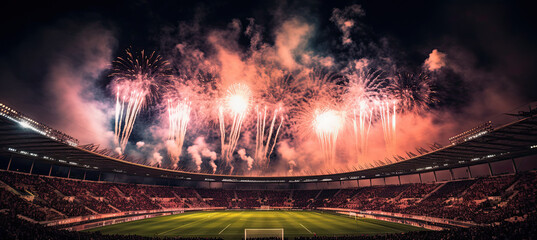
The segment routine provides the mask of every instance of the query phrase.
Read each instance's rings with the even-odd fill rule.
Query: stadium
[[[64,4],[51,11],[42,11],[36,6],[17,6],[30,16],[26,19],[7,16],[6,41],[0,61],[0,239],[166,239],[191,240],[214,239],[302,240],[393,239],[537,239],[537,99],[531,42],[537,35],[522,29],[532,27],[525,10],[515,3],[497,3],[489,6],[475,3],[409,3],[405,6],[388,2],[262,2],[135,2]],[[512,38],[514,25],[519,32]]]

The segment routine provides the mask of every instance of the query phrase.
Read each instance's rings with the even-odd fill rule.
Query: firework
[[[437,102],[435,95],[436,93],[432,88],[432,79],[425,73],[416,74],[405,72],[396,74],[393,82],[389,89],[394,97],[398,99],[400,108],[403,111],[420,111],[428,109],[430,104]]]
[[[364,159],[367,154],[367,150],[369,138],[372,122],[374,115],[374,109],[367,100],[363,100],[358,103],[356,107],[352,109],[352,124],[354,135],[354,142],[357,154],[356,155],[358,160]]]
[[[324,154],[325,159],[329,164],[333,164],[335,160],[336,146],[339,131],[345,123],[344,113],[332,109],[326,108],[320,108],[315,110],[312,123],[314,130],[320,142],[322,150]]]
[[[303,81],[301,86],[304,100],[314,98],[324,97],[337,98],[341,96],[343,89],[342,87],[344,79],[338,74],[333,73],[324,71],[321,69],[313,69]]]
[[[175,103],[171,100],[168,100],[168,105],[167,105],[169,121],[169,133],[168,139],[174,142],[176,147],[177,151],[170,151],[170,156],[177,161],[178,161],[181,154],[185,136],[188,124],[190,120],[191,104],[187,99]]]
[[[231,85],[227,90],[227,93],[224,100],[224,106],[220,106],[219,111],[219,118],[221,138],[221,155],[227,165],[231,167],[231,161],[233,153],[236,149],[239,138],[240,138],[241,128],[247,113],[250,104],[251,92],[248,86],[241,83]],[[226,127],[224,110],[231,115],[232,121],[229,134],[226,142]]]
[[[373,99],[378,99],[384,90],[383,86],[387,84],[386,79],[382,78],[382,72],[378,70],[373,70],[369,69],[365,66],[358,67],[356,66],[352,66],[346,76],[349,81],[346,94],[346,101],[352,110],[351,113],[352,127],[354,134],[354,141],[357,160],[364,159],[367,154],[367,149],[370,132],[374,116],[374,111],[378,109],[372,103]]]
[[[392,153],[395,151],[396,143],[396,131],[397,109],[397,101],[388,99],[383,101],[376,101],[377,106],[384,135],[386,147],[388,153]]]
[[[268,167],[270,160],[270,156],[272,153],[276,144],[281,127],[284,119],[281,115],[281,108],[274,110],[272,118],[268,127],[268,134],[265,141],[265,136],[267,122],[267,109],[266,105],[263,111],[259,110],[259,108],[256,108],[257,112],[256,135],[256,148],[255,157],[259,165],[264,168]],[[276,131],[273,138],[274,126],[279,115],[279,123]]]
[[[154,52],[147,56],[143,50],[137,57],[128,48],[126,51],[127,58],[118,57],[113,63],[114,67],[113,72],[110,76],[114,77],[114,83],[116,87],[116,97],[114,141],[120,152],[123,153],[126,147],[136,119],[141,110],[147,103],[155,93],[158,86],[157,82],[163,76],[168,63]]]
[[[122,89],[118,86],[116,94],[115,124],[114,136],[115,136],[114,140],[115,144],[119,147],[121,153],[124,152],[129,137],[132,131],[136,117],[137,117],[144,104],[144,102],[147,92],[138,89],[138,90]]]

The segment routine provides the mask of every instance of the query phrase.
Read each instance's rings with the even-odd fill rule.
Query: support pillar
[[[100,183],[101,179],[101,176],[102,172],[99,172],[98,180]]]
[[[111,182],[115,183],[116,175],[118,174],[114,173],[113,181]]]
[[[68,175],[67,177],[69,180],[70,177],[71,167],[69,167]]]
[[[384,184],[385,187],[386,185],[386,177],[383,178]]]
[[[86,180],[86,171],[84,171],[83,181],[84,180]]]
[[[514,171],[514,173],[518,173],[518,171],[516,165],[515,159],[511,159]]]
[[[454,179],[453,169],[449,169],[451,180],[455,180]]]
[[[398,177],[399,185],[403,185],[401,183],[401,179],[399,174]]]
[[[53,165],[51,163],[48,175],[50,178],[51,174],[51,173]]]
[[[419,173],[418,173],[420,181],[420,183],[423,183],[422,180],[421,174]]]
[[[471,171],[469,166],[467,168],[468,170],[470,180],[472,177],[473,179]]]
[[[369,181],[370,179],[370,186],[372,186],[372,179],[370,177]]]
[[[494,175],[492,169],[490,162],[488,162],[489,173],[491,177],[492,176]]]
[[[35,161],[35,158],[32,162],[32,164],[30,170],[30,174],[32,174]]]
[[[12,155],[10,155],[10,159],[6,170],[9,171],[10,170],[10,166],[12,161]]]
[[[438,182],[437,178],[436,171],[433,171],[435,183]]]

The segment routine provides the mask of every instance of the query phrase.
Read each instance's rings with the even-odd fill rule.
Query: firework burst
[[[355,66],[348,70],[348,71],[345,75],[349,82],[346,89],[345,99],[348,106],[354,135],[354,142],[357,161],[364,159],[367,154],[367,151],[370,131],[375,115],[375,111],[379,109],[374,105],[374,100],[379,98],[379,96],[383,94],[387,83],[386,79],[382,77],[382,72],[379,70],[371,70],[364,66],[357,68]]]
[[[178,162],[181,155],[188,124],[190,120],[191,104],[187,99],[180,101],[175,102],[169,98],[167,107],[169,120],[169,130],[168,139],[174,143],[176,151],[169,151],[170,155],[175,162]]]
[[[329,108],[319,108],[315,109],[312,121],[312,127],[316,134],[321,145],[325,160],[330,164],[334,164],[336,156],[336,144],[339,132],[342,128],[345,123],[345,116],[344,112],[339,111]]]
[[[110,75],[114,80],[116,98],[114,140],[119,152],[123,153],[126,147],[136,119],[142,109],[152,98],[157,91],[159,85],[157,82],[163,78],[166,67],[169,64],[154,52],[147,56],[143,50],[139,55],[134,55],[128,48],[126,51],[127,58],[119,57],[113,62],[114,66],[113,73]]]
[[[284,118],[282,115],[282,108],[275,109],[272,115],[272,119],[268,125],[267,118],[267,108],[266,105],[262,111],[259,107],[256,107],[257,112],[256,133],[256,139],[255,158],[259,166],[263,168],[267,168],[270,162],[270,157],[272,153],[277,142],[278,137]],[[274,129],[277,124],[277,130],[274,133]],[[265,139],[265,133],[269,133],[268,134]],[[275,121],[279,120],[279,124]]]
[[[237,83],[230,86],[227,90],[224,100],[224,105],[219,107],[219,117],[221,141],[221,155],[228,166],[232,167],[231,164],[232,156],[237,146],[238,141],[240,137],[241,128],[247,114],[251,100],[251,89],[246,85],[241,83]],[[232,123],[230,129],[226,142],[226,130],[225,115],[230,115],[232,119]]]
[[[405,72],[399,72],[394,78],[393,82],[389,88],[392,96],[398,100],[401,111],[420,111],[427,110],[431,104],[437,102],[436,93],[432,88],[433,83],[429,75],[422,73],[416,74]]]
[[[377,108],[384,135],[385,145],[386,143],[386,149],[388,153],[393,154],[395,150],[396,146],[396,132],[397,110],[397,101],[389,99],[384,99],[386,100],[374,101]]]

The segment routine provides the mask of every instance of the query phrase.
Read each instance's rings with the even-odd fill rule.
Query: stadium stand
[[[123,211],[150,210],[182,207],[187,208],[205,207],[248,208],[257,208],[261,206],[305,208],[327,207],[366,210],[373,210],[435,217],[480,223],[492,223],[515,217],[522,217],[525,213],[534,211],[537,198],[535,188],[537,182],[536,173],[530,172],[516,175],[510,175],[449,182],[442,184],[415,184],[388,186],[381,186],[347,189],[317,190],[259,190],[239,190],[203,189],[142,185],[84,181],[0,171],[2,197],[1,206],[37,221],[50,220],[101,213],[111,213]]]
[[[503,231],[502,229],[517,229],[520,225],[512,223],[523,221],[522,225],[535,220],[537,200],[537,174],[533,172],[431,184],[417,184],[395,185],[342,189],[318,190],[243,190],[199,189],[165,186],[143,185],[85,181],[53,177],[41,176],[5,171],[0,171],[0,210],[9,214],[21,216],[32,221],[44,221],[103,213],[115,213],[124,211],[149,210],[175,208],[219,207],[234,208],[258,208],[262,206],[280,207],[285,206],[301,209],[325,207],[378,211],[436,217],[480,224],[484,223],[504,226],[505,228],[496,227],[486,228],[491,231]],[[451,231],[444,231],[432,233],[409,233],[398,239],[426,239],[432,235],[452,239],[460,236],[469,237],[486,232],[482,227],[455,233]],[[24,224],[18,220],[7,227],[24,228]],[[365,237],[362,239],[386,239],[381,237]],[[323,238],[314,239],[351,239],[349,238]],[[4,216],[2,222],[13,218]],[[60,232],[69,236],[77,236],[70,233]],[[47,230],[38,230],[46,234]]]

